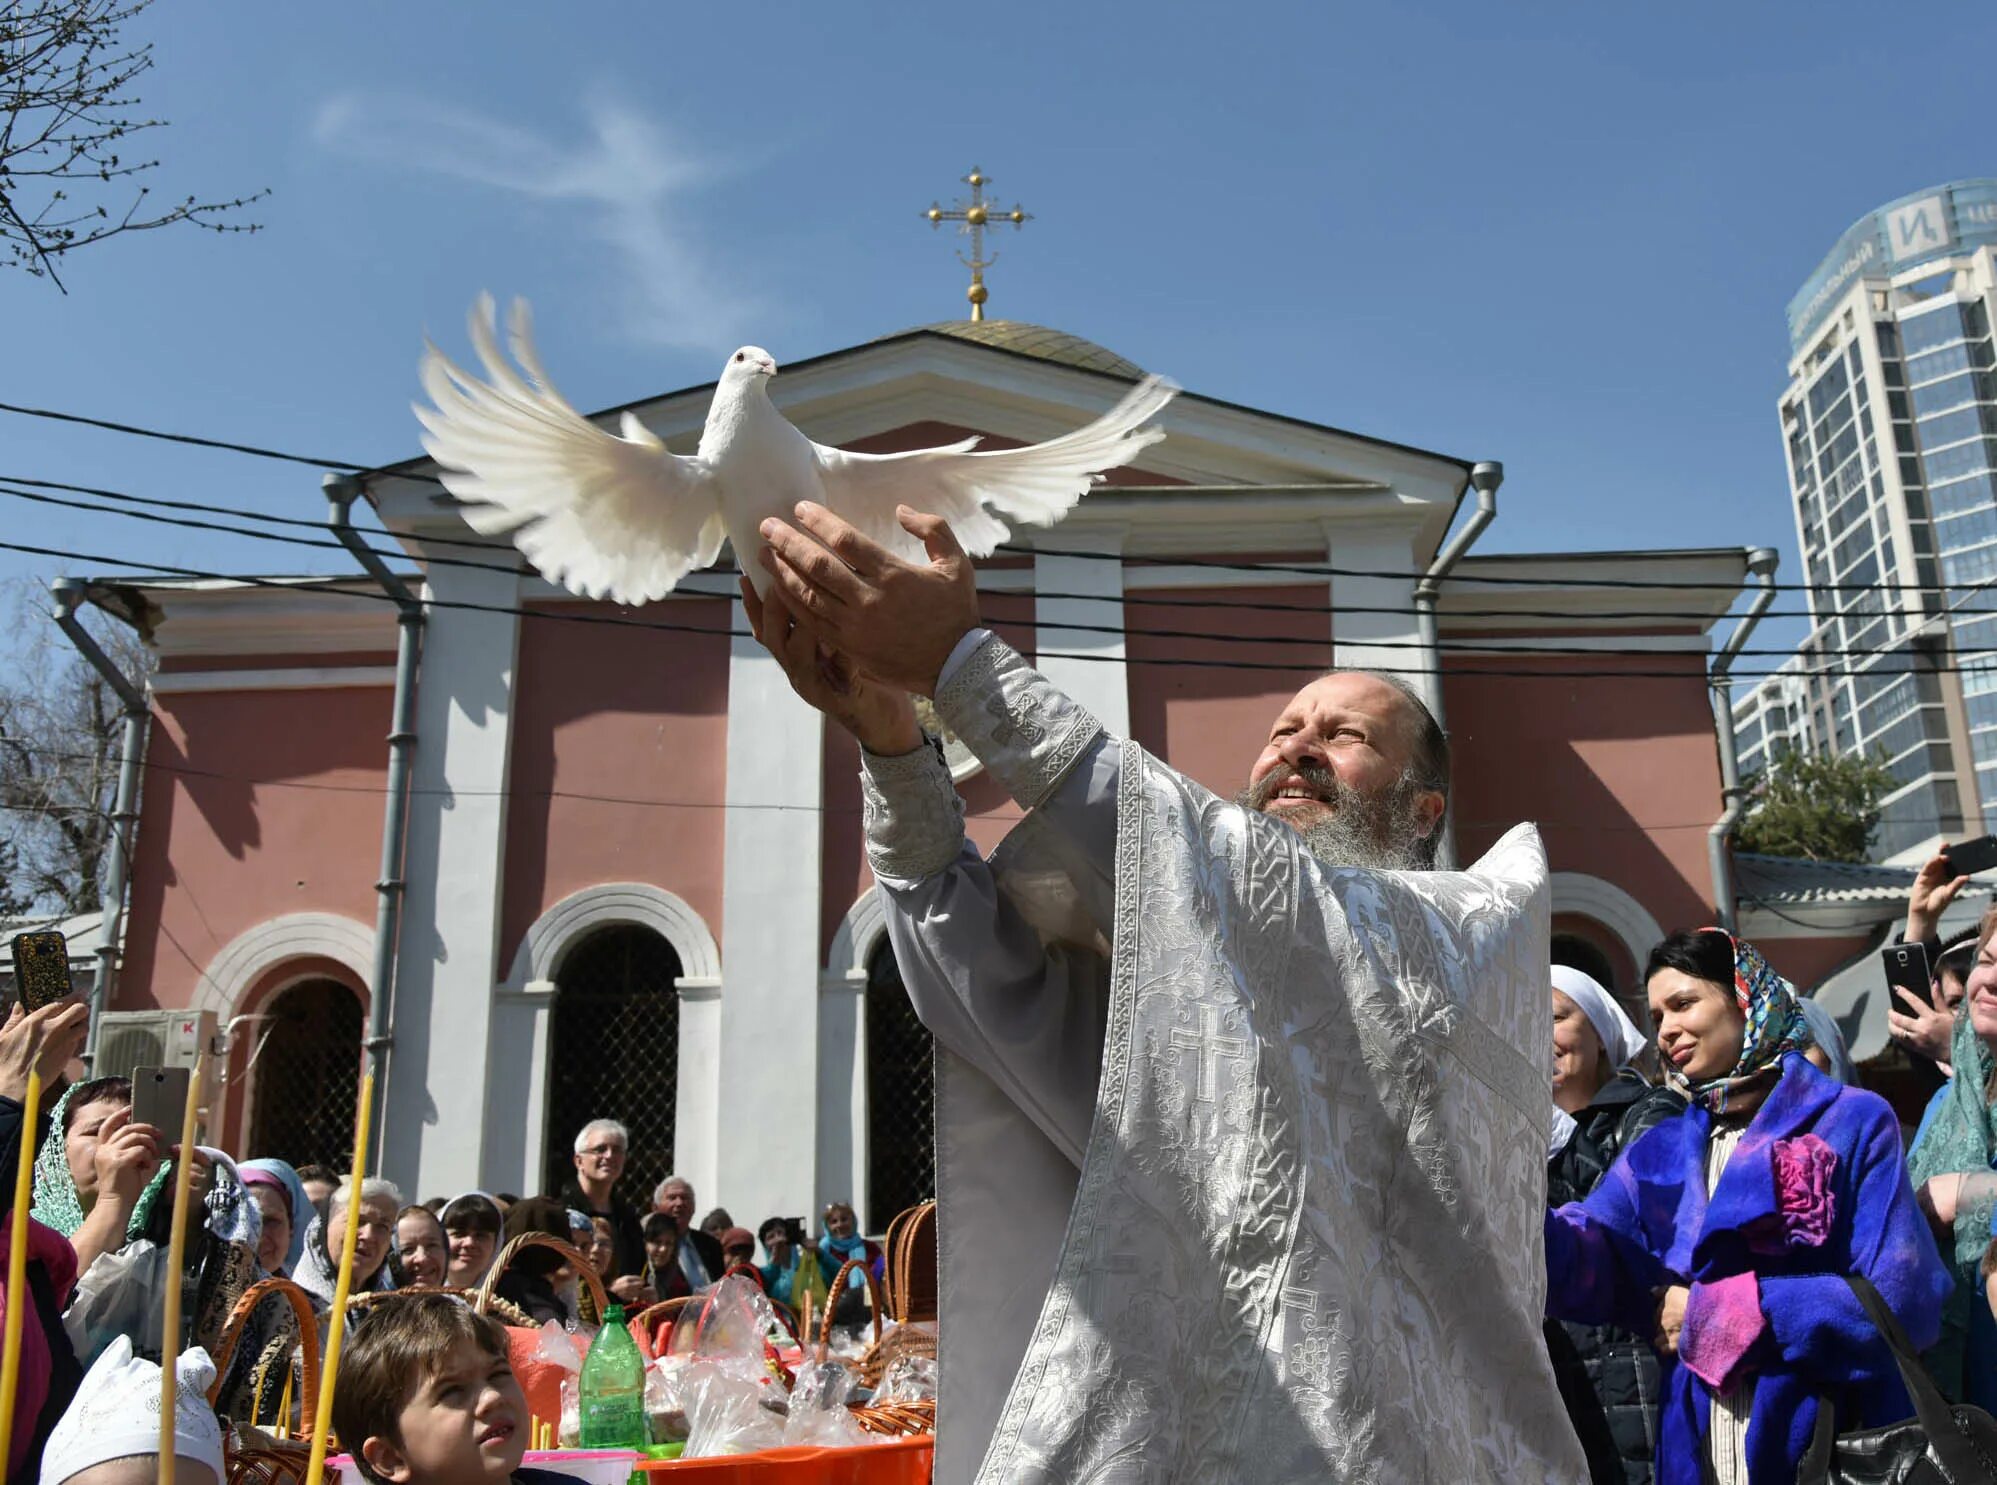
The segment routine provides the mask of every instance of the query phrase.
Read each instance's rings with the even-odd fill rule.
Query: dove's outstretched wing
[[[422,445],[441,467],[444,486],[466,504],[465,519],[482,534],[511,533],[516,546],[545,577],[582,596],[637,604],[669,593],[683,575],[714,562],[724,537],[714,484],[699,460],[669,453],[661,440],[629,413],[623,414],[621,439],[590,422],[558,393],[538,360],[525,301],[512,302],[508,327],[510,347],[525,377],[498,350],[494,300],[482,294],[469,317],[470,335],[489,381],[470,376],[427,342],[419,373],[435,408],[414,407],[427,433]]]
[[[961,545],[972,556],[986,556],[1010,534],[1004,518],[1039,525],[1055,524],[1090,489],[1100,472],[1130,463],[1142,450],[1165,437],[1162,429],[1144,427],[1180,390],[1168,379],[1146,376],[1113,410],[1087,426],[1043,443],[1015,449],[975,451],[976,437],[943,447],[887,455],[863,454],[814,444],[826,505],[869,537],[910,560],[925,560],[921,546],[901,528],[894,511],[900,504],[947,519]]]

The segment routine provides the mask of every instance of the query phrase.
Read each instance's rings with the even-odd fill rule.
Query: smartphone
[[[1946,847],[1946,852],[1951,868],[1951,879],[1990,870],[1997,866],[1997,836],[1986,836]]]
[[[23,1010],[33,1011],[73,994],[66,940],[60,932],[41,931],[16,934],[11,941],[15,982]]]
[[[1880,951],[1889,987],[1906,989],[1911,992],[1924,1004],[1933,1004],[1933,978],[1925,944],[1920,943],[1888,944]],[[1903,1009],[1897,998],[1889,996],[1889,1006],[1896,1010]]]
[[[166,1144],[178,1140],[183,1124],[191,1072],[185,1067],[143,1067],[135,1068],[131,1078],[133,1094],[131,1120],[133,1124],[148,1124],[162,1131]]]

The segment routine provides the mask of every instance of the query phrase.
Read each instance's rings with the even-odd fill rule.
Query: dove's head
[[[776,362],[767,351],[755,346],[746,346],[734,351],[724,369],[722,383],[744,384],[763,377],[773,377],[777,371]]]

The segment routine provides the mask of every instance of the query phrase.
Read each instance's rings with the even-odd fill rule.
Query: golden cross
[[[996,251],[987,259],[983,253],[983,235],[986,227],[1009,223],[1017,227],[1032,218],[1018,207],[999,207],[986,202],[983,192],[990,179],[975,165],[963,181],[972,188],[969,203],[960,201],[947,210],[935,202],[923,213],[934,229],[947,221],[961,223],[959,233],[971,238],[971,255],[967,257],[960,251],[957,256],[972,270],[972,281],[967,291],[973,321],[982,321],[988,293],[983,281],[983,271],[999,257]]]

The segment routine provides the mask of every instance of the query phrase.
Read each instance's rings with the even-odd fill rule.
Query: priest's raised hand
[[[878,682],[858,670],[849,657],[828,649],[824,634],[808,615],[792,607],[781,588],[772,585],[767,598],[760,598],[745,576],[738,585],[753,634],[780,664],[797,695],[847,730],[870,753],[883,756],[906,754],[922,745],[922,733],[907,691]]]
[[[906,561],[821,505],[804,501],[795,506],[795,527],[773,517],[761,523],[759,562],[791,614],[804,616],[824,643],[877,683],[928,696],[935,693],[940,672],[956,644],[980,622],[974,567],[945,519],[901,506],[894,513],[901,528],[922,543],[928,562]]]

